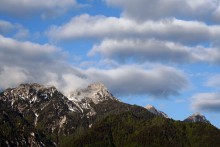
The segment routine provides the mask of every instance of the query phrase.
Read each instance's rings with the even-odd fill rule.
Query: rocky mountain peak
[[[17,87],[13,88],[9,88],[4,91],[2,96],[1,99],[6,100],[7,100],[12,103],[10,104],[12,105],[17,101],[23,100],[21,101],[27,101],[31,104],[35,102],[38,102],[42,100],[40,99],[46,99],[51,98],[55,91],[57,91],[57,89],[55,87],[51,86],[43,86],[39,84],[35,83],[31,84],[25,83],[27,84],[21,84]]]
[[[11,91],[11,92],[19,94],[20,93],[28,93],[26,94],[33,93],[34,91],[36,92],[41,90],[42,91],[54,91],[57,89],[53,86],[44,86],[36,83],[32,83],[28,84],[30,83],[26,83],[24,84],[20,84],[18,87],[14,88],[10,88],[5,91]]]
[[[116,100],[118,99],[114,98],[112,94],[110,93],[105,85],[101,83],[96,83],[89,85],[87,88],[75,90],[74,92],[70,94],[69,99],[79,101],[91,101],[96,104],[97,104],[103,101],[113,99],[111,100]]]
[[[146,109],[151,110],[156,110],[154,106],[150,105],[148,105],[147,104]]]
[[[88,89],[95,90],[103,90],[107,91],[107,87],[102,83],[94,83],[90,85],[86,88]]]
[[[199,122],[210,123],[206,118],[205,116],[198,112],[190,116],[183,121],[187,122]]]
[[[147,105],[145,108],[152,113],[156,115],[161,116],[165,118],[169,118],[168,115],[161,111],[157,110],[154,106],[150,105]]]
[[[21,84],[16,88],[30,88],[31,87],[32,88],[39,89],[43,87],[43,86],[37,83],[23,83],[25,84]]]

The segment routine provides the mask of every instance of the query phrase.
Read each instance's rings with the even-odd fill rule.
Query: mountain
[[[209,123],[210,125],[210,123],[206,118],[205,116],[197,112],[197,113],[194,114],[185,119],[184,122],[198,122]]]
[[[54,87],[40,85],[35,83],[33,84],[22,84],[15,88],[9,88],[0,94],[0,123],[1,121],[0,127],[1,131],[0,136],[1,146],[50,146],[59,146],[63,137],[72,134],[78,134],[82,131],[92,127],[93,123],[105,117],[105,115],[116,114],[128,111],[130,110],[134,112],[138,111],[143,108],[122,103],[111,94],[103,84],[98,83],[90,85],[87,88],[74,91],[68,98],[66,97]],[[153,117],[153,115],[147,113],[145,117]]]
[[[166,118],[164,116],[152,113],[145,108],[135,105],[131,105],[121,102],[111,94],[103,84],[99,83],[92,84],[83,89],[79,89],[73,92],[67,97],[62,94],[59,90],[52,86],[44,86],[36,84],[22,84],[14,88],[9,88],[0,93],[0,146],[32,146],[36,147],[47,146],[220,146],[220,130],[210,124],[201,122],[197,123],[187,123]],[[155,109],[155,112],[161,112]]]
[[[165,118],[169,118],[167,114],[161,111],[157,110],[154,106],[150,105],[147,105],[146,108],[148,111],[158,116],[164,117]]]

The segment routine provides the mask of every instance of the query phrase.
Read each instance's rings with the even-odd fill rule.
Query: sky
[[[36,83],[55,86],[66,95],[75,90],[86,86],[94,82],[101,82],[105,84],[111,93],[123,102],[139,105],[144,107],[150,104],[163,111],[176,120],[182,120],[194,113],[199,112],[203,114],[216,127],[220,128],[220,7],[220,0],[123,0],[36,0],[1,0],[0,11],[0,89],[3,90],[9,87],[15,87],[22,83]]]

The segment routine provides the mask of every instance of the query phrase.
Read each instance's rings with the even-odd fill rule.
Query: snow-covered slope
[[[161,111],[157,110],[154,106],[150,105],[147,105],[146,108],[147,110],[156,115],[161,116],[165,118],[169,118],[168,115]]]
[[[197,113],[194,114],[190,116],[183,121],[187,122],[199,122],[210,123],[206,118],[205,116],[197,112]]]

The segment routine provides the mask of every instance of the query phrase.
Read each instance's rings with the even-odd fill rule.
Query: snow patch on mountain
[[[38,119],[39,115],[40,114],[34,113],[35,115],[35,119],[34,124],[36,127]]]

